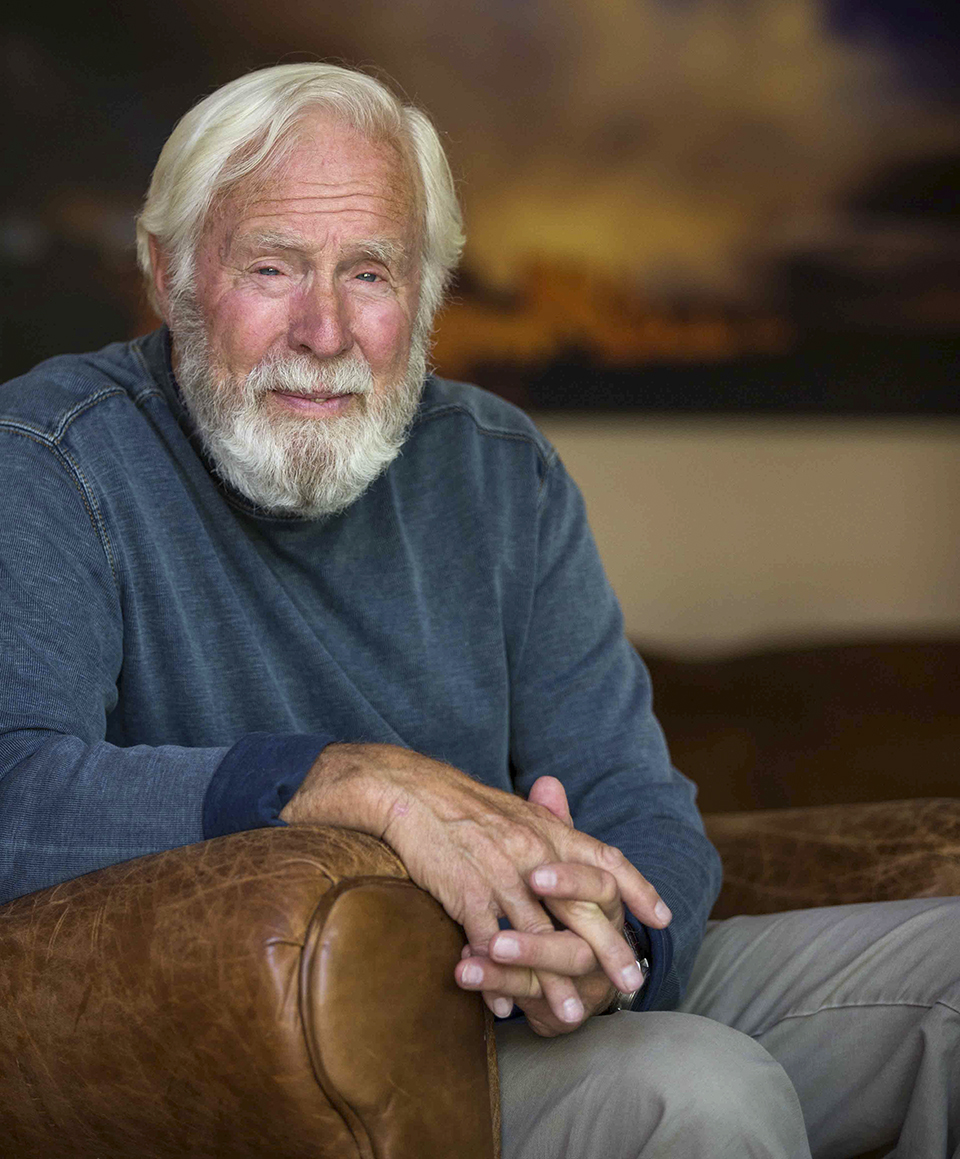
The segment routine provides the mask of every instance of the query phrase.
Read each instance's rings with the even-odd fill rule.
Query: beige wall
[[[900,419],[776,419],[601,417],[543,414],[535,416],[584,492],[592,524],[608,573],[621,601],[630,635],[675,652],[721,652],[769,642],[904,634],[960,633],[960,420]]]

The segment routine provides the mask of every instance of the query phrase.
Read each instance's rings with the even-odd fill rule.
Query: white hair
[[[189,292],[193,284],[194,254],[208,216],[217,201],[240,182],[282,162],[303,118],[312,110],[331,113],[372,140],[393,143],[409,170],[420,217],[421,281],[418,319],[422,328],[429,328],[464,245],[462,220],[450,169],[437,133],[427,116],[414,106],[405,105],[381,82],[363,73],[324,63],[295,63],[262,69],[235,79],[198,103],[179,121],[160,154],[137,225],[137,253],[152,305],[158,308],[149,243],[151,234],[169,260],[168,278],[173,295]]]

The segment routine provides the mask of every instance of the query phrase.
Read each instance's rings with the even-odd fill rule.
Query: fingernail
[[[542,888],[554,888],[557,884],[557,875],[555,871],[544,868],[540,868],[534,871],[533,878],[534,884]]]
[[[579,999],[575,998],[569,998],[562,1003],[562,1017],[564,1021],[571,1022],[575,1022],[582,1019],[584,1012],[583,1006]]]
[[[622,971],[622,982],[621,989],[625,992],[629,993],[640,988],[643,982],[643,976],[639,966],[634,963]]]
[[[494,946],[494,953],[499,958],[514,959],[520,956],[521,949],[517,939],[508,935],[498,937]]]
[[[512,1012],[513,1007],[513,1003],[508,999],[500,997],[494,1000],[493,1005],[494,1012],[498,1017],[505,1018],[509,1017]]]
[[[656,917],[665,924],[672,920],[672,913],[668,906],[660,899],[655,905],[654,912]]]
[[[479,965],[472,963],[465,966],[461,971],[461,981],[467,985],[477,985],[481,983],[483,979],[483,970]]]

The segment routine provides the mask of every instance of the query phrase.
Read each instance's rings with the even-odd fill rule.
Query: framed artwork
[[[584,0],[358,3],[320,7],[279,0],[266,10],[257,0],[171,0],[162,13],[95,2],[54,21],[21,5],[3,28],[7,164],[0,178],[0,373],[5,378],[63,350],[91,348],[154,326],[132,259],[133,220],[157,154],[174,121],[200,96],[241,71],[282,60],[327,58],[372,69],[430,112],[445,138],[464,206],[468,240],[460,273],[437,324],[433,363],[441,374],[476,381],[531,409],[697,413],[960,414],[960,19],[951,5],[887,0],[772,0],[746,5],[719,0],[636,0],[600,5]]]

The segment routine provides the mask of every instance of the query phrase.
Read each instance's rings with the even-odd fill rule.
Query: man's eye
[[[380,275],[373,271],[366,271],[356,275],[358,279],[361,279],[366,281],[373,282],[379,279]]]
[[[275,267],[265,266],[255,268],[255,273],[266,275],[279,275],[280,271]]]

